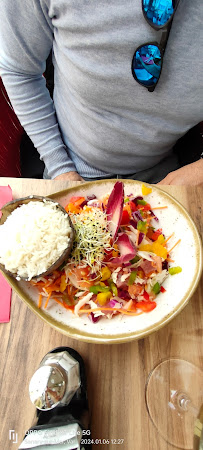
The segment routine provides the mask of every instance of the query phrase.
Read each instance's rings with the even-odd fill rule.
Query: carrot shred
[[[68,296],[70,301],[73,301],[74,299],[74,297],[78,289],[73,287],[73,286],[68,284],[67,286],[67,290]]]
[[[165,246],[165,245],[174,234],[174,231],[164,242],[162,245]]]
[[[41,308],[42,302],[42,294],[40,294],[39,297],[38,304],[38,308]]]
[[[48,296],[46,300],[46,304],[45,302],[44,308],[47,308],[48,303],[52,293],[52,291],[51,291]]]
[[[78,312],[78,314],[83,313],[88,313],[88,314],[92,312],[100,311],[104,310],[105,311],[119,311],[119,309],[117,309],[109,307],[97,307],[99,308],[95,308],[83,309],[81,308]]]
[[[40,281],[36,282],[37,281],[33,282],[32,279],[30,282],[33,286],[38,287],[43,286],[44,287],[46,283],[44,281]]]
[[[52,283],[46,287],[46,285],[44,286],[46,289],[47,293],[58,290],[59,291],[60,284],[61,280],[59,277],[54,283]]]
[[[169,254],[181,241],[181,239],[179,239],[176,243],[168,252]]]
[[[78,314],[88,313],[88,314],[92,312],[103,311],[119,312],[123,314],[132,315],[139,315],[143,313],[135,313],[131,312],[118,308],[119,309],[115,308],[106,307],[102,307],[100,308],[82,309],[81,308],[78,312]]]
[[[163,209],[165,209],[169,207],[167,206],[161,206],[159,207],[153,207],[152,210]]]
[[[71,291],[70,286],[68,283],[67,288],[68,295],[71,295]]]
[[[68,305],[64,302],[63,301],[63,305],[65,309],[70,310],[73,312],[74,312],[74,310],[75,306],[73,305]]]
[[[53,298],[57,303],[64,307],[64,305],[61,301],[56,298]]]
[[[150,224],[151,220],[155,217],[153,216],[148,216],[146,219],[147,223]]]

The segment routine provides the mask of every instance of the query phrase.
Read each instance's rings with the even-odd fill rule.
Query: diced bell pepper
[[[113,257],[117,257],[119,255],[118,246],[118,245],[114,243],[114,247],[113,245],[114,249],[113,251],[112,249],[112,255]]]
[[[149,187],[144,184],[142,184],[142,195],[147,195],[151,193],[152,192],[152,188]]]
[[[101,293],[99,292],[105,293],[109,291],[109,287],[105,285],[103,286],[100,284],[96,285],[90,286],[89,291],[95,294]]]
[[[154,293],[155,294],[157,295],[160,291],[160,287],[161,288],[159,283],[157,282],[156,282],[153,287],[152,290]]]
[[[162,245],[164,243],[165,239],[163,235],[164,234],[160,234],[157,239],[157,242]]]
[[[98,293],[97,298],[97,300],[100,305],[100,306],[104,306],[107,302],[112,296],[112,294],[109,290],[108,292],[102,292]]]
[[[140,251],[145,251],[154,253],[158,256],[163,257],[161,258],[166,259],[167,257],[167,249],[162,245],[158,242],[156,241],[152,243],[154,244],[141,244],[139,248]]]
[[[144,200],[139,200],[138,198],[137,203],[139,205],[145,205],[148,203]]]
[[[128,280],[128,285],[133,285],[134,282],[137,276],[137,271],[132,271]]]
[[[116,285],[112,280],[108,280],[108,282],[110,289],[112,292],[114,296],[118,296],[118,290]]]
[[[148,222],[139,220],[137,224],[137,229],[141,232],[145,234],[146,234],[147,230],[147,223]]]
[[[168,269],[169,274],[172,275],[182,272],[182,268],[179,266],[175,267],[172,267]]]
[[[66,277],[67,276],[63,275],[61,277],[60,287],[59,288],[60,292],[64,292],[67,286]]]
[[[130,262],[132,264],[133,264],[137,263],[140,259],[140,257],[139,256],[135,256]]]
[[[109,279],[111,275],[111,273],[110,269],[106,266],[102,268],[101,271],[101,281],[104,281]]]
[[[168,258],[167,257],[167,249],[157,241],[156,241],[152,244],[153,250],[153,252],[158,256],[162,257],[164,259]]]

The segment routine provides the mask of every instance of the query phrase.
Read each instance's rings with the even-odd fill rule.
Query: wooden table
[[[69,338],[56,331],[33,314],[14,292],[12,296],[11,319],[9,324],[0,324],[0,360],[1,400],[0,417],[2,450],[17,449],[25,433],[35,422],[35,409],[30,400],[28,390],[29,382],[44,355],[50,350],[58,346],[66,345],[72,347],[79,352],[84,359],[87,371],[89,400],[91,411],[91,427],[93,439],[109,439],[111,444],[93,445],[94,449],[152,450],[162,450],[173,449],[158,434],[148,416],[145,404],[145,385],[149,372],[161,360],[172,356],[183,358],[202,368],[203,356],[202,347],[203,341],[202,337],[203,313],[202,299],[203,293],[203,277],[198,288],[189,303],[181,313],[164,328],[144,339],[126,344],[109,345],[87,344]],[[59,181],[53,181],[6,178],[0,178],[0,185],[10,185],[13,191],[13,198],[34,194],[47,195],[78,183]],[[171,194],[187,208],[197,227],[203,237],[203,218],[202,214],[203,200],[203,187],[182,187],[168,186],[162,188]],[[18,437],[18,444],[9,439],[9,430],[14,430]],[[119,439],[123,439],[123,444],[114,444]]]

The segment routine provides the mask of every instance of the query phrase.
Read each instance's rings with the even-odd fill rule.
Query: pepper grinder
[[[37,409],[43,411],[47,411],[59,406],[63,406],[68,405],[72,398],[79,388],[81,383],[80,380],[80,371],[79,362],[75,359],[66,351],[60,351],[56,352],[49,352],[42,360],[39,367],[32,377],[29,386],[30,399]]]
[[[19,450],[35,449],[39,447],[43,449],[48,447],[60,449],[91,450],[91,432],[89,428],[89,410],[87,394],[87,386],[84,361],[77,351],[69,347],[58,347],[46,354],[31,379],[29,387],[30,399],[37,409],[37,422],[25,434],[23,441],[20,445]]]

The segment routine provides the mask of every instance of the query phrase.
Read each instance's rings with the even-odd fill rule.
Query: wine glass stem
[[[192,416],[196,418],[198,414],[198,408],[193,404],[191,400],[185,392],[176,391],[176,392],[171,394],[172,401],[176,408],[177,406],[180,412],[189,412]]]

